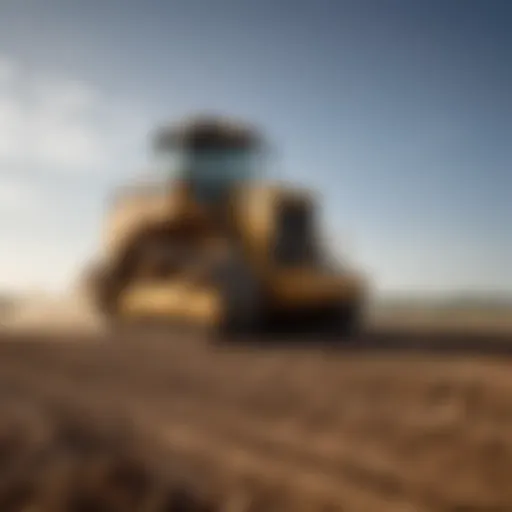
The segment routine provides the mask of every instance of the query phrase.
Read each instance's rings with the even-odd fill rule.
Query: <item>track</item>
[[[333,348],[327,342],[309,346],[307,338],[298,343],[268,341],[236,347],[212,347],[196,336],[171,336],[148,331],[143,335],[128,334],[114,339],[82,339],[75,343],[52,343],[50,338],[7,340],[0,344],[0,387],[4,400],[19,399],[21,403],[43,404],[43,409],[69,403],[97,418],[119,414],[134,421],[140,430],[148,433],[168,456],[194,466],[197,477],[223,492],[222,503],[230,510],[271,510],[425,511],[486,510],[512,510],[512,495],[508,477],[512,472],[512,377],[509,363],[502,357],[511,353],[512,341],[505,336],[429,336],[422,334],[375,333]]]

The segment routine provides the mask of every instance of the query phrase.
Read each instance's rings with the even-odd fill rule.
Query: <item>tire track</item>
[[[186,422],[190,429],[198,428],[207,433],[207,437],[215,437],[221,445],[229,447],[234,442],[248,453],[247,457],[257,454],[280,461],[295,468],[295,473],[302,471],[312,471],[317,475],[332,481],[342,482],[355,488],[364,488],[366,494],[372,494],[380,499],[401,501],[409,503],[414,498],[407,490],[413,482],[416,494],[420,483],[406,479],[398,462],[393,460],[390,454],[383,453],[382,449],[376,446],[356,444],[349,445],[340,432],[327,431],[313,435],[302,426],[300,416],[290,417],[280,421],[263,420],[255,414],[242,414],[230,409],[221,403],[215,404],[198,403],[183,401],[179,404],[173,399],[172,413],[166,420],[159,416],[156,424],[165,424],[172,430],[177,420]],[[137,414],[147,418],[152,416],[151,411],[141,411]]]
[[[301,436],[301,432],[295,427],[289,428],[298,418],[290,419],[286,431],[276,423],[258,420],[257,416],[245,418],[233,411],[225,410],[222,402],[211,404],[210,410],[206,410],[207,396],[204,401],[186,402],[192,398],[185,395],[178,404],[179,390],[174,390],[169,396],[172,406],[166,422],[158,412],[160,403],[143,406],[145,396],[136,397],[129,393],[130,400],[134,400],[127,412],[135,420],[145,418],[146,429],[170,445],[172,450],[201,459],[206,458],[219,468],[225,468],[241,477],[247,476],[256,479],[269,487],[278,486],[287,492],[304,493],[314,500],[329,503],[342,503],[351,510],[373,510],[382,500],[381,492],[374,492],[366,486],[366,480],[354,482],[329,464],[335,457],[329,455],[328,464],[321,462],[329,447],[324,447],[324,453],[315,454],[308,448],[305,452],[301,438],[291,438],[290,434]],[[32,373],[32,368],[13,367],[3,374],[3,379],[19,385],[10,388],[9,393],[15,392],[39,396],[41,402],[65,402],[73,398],[78,406],[97,401],[103,383],[99,382],[85,390],[65,376],[50,373],[43,381],[26,385]],[[111,395],[119,394],[115,388],[103,395],[107,405]],[[393,510],[400,510],[404,500],[394,497],[397,503]],[[155,428],[155,424],[166,426]]]
[[[489,356],[512,357],[512,333],[506,330],[485,332],[470,330],[454,331],[390,329],[370,330],[357,338],[342,341],[322,336],[305,335],[281,336],[269,336],[233,341],[222,348],[208,341],[206,337],[190,331],[161,328],[159,329],[138,329],[124,330],[118,333],[99,332],[95,334],[84,332],[46,332],[42,331],[18,332],[5,329],[0,334],[0,341],[4,344],[24,342],[32,345],[39,344],[51,345],[72,340],[78,342],[128,346],[142,342],[156,345],[167,344],[178,350],[204,351],[205,345],[212,349],[235,351],[251,349],[255,351],[267,351],[281,355],[295,352],[310,353],[327,349],[331,353],[347,354],[370,353],[378,354],[387,353],[397,354],[410,353],[430,355],[479,356]]]
[[[355,512],[382,509],[383,497],[370,491],[365,486],[356,484],[326,472],[322,472],[315,468],[297,465],[295,461],[290,461],[285,458],[269,454],[258,449],[251,449],[246,444],[214,434],[207,428],[199,428],[194,424],[173,422],[173,424],[159,431],[159,436],[175,450],[183,452],[188,455],[204,457],[241,476],[253,477],[271,487],[278,485],[286,492],[291,492],[306,496],[327,505],[337,505],[341,511],[345,509]],[[386,503],[393,511],[421,512],[429,509],[399,498],[391,498],[387,496]]]
[[[336,433],[327,431],[313,436],[302,426],[304,409],[291,412],[286,419],[280,421],[261,419],[258,409],[237,410],[236,404],[220,395],[204,393],[205,389],[192,387],[187,388],[179,387],[167,390],[165,397],[156,397],[151,407],[146,405],[149,398],[147,391],[127,388],[122,378],[111,375],[109,390],[105,392],[106,385],[109,380],[99,379],[88,384],[85,390],[82,382],[71,379],[76,373],[71,369],[71,375],[51,373],[37,387],[37,393],[54,397],[70,395],[78,402],[96,401],[99,394],[104,401],[113,400],[124,392],[129,401],[117,406],[129,409],[130,416],[137,418],[152,418],[152,425],[166,425],[164,432],[172,432],[172,439],[181,439],[183,429],[178,428],[180,422],[187,425],[187,430],[197,433],[181,444],[198,448],[207,440],[196,439],[204,435],[210,444],[223,447],[223,453],[241,452],[251,475],[262,477],[262,456],[267,464],[277,460],[283,474],[294,468],[289,479],[311,481],[310,473],[315,474],[317,479],[334,482],[326,492],[332,497],[338,495],[332,491],[343,482],[345,487],[350,487],[352,495],[358,489],[364,489],[364,494],[379,500],[409,502],[413,499],[406,490],[411,483],[405,479],[397,464],[375,447],[348,446],[343,440],[341,432]],[[10,369],[3,375],[5,380],[11,373],[12,380],[26,382],[33,373],[33,368],[24,366],[21,360],[21,365]]]
[[[503,384],[503,392],[512,387],[507,364],[473,362],[457,375],[453,361],[435,362],[438,374],[431,365],[408,367],[407,361],[419,364],[421,357],[383,360],[384,366],[369,366],[366,352],[351,358],[310,349],[266,351],[210,349],[201,338],[189,338],[185,345],[177,338],[169,340],[161,334],[141,339],[114,340],[98,344],[42,344],[36,341],[25,344],[7,343],[0,346],[2,396],[27,397],[34,402],[70,404],[112,411],[121,411],[126,418],[135,420],[175,452],[194,459],[208,461],[212,472],[220,471],[260,481],[264,487],[280,489],[326,505],[344,506],[348,510],[385,510],[454,510],[432,504],[433,496],[453,505],[472,491],[452,491],[418,467],[409,469],[392,446],[372,442],[372,434],[355,439],[348,423],[334,414],[323,419],[322,431],[307,429],[310,416],[315,413],[314,400],[328,392],[326,405],[332,404],[335,410],[338,386],[361,386],[342,395],[363,401],[364,408],[372,407],[372,402],[366,402],[366,384],[378,370],[380,379],[369,381],[373,387],[385,378],[399,378],[398,382],[417,384],[412,397],[421,397],[424,389],[441,376],[445,387],[454,383],[445,376],[450,374],[459,384],[474,367],[483,370],[470,379],[482,378],[488,393]],[[397,393],[403,412],[426,413],[429,409],[413,408],[411,397]],[[484,503],[492,505],[493,495],[484,482],[481,486]],[[470,476],[477,485],[486,478],[486,469],[476,470]],[[478,452],[470,445],[471,456],[459,459],[475,465]],[[409,435],[416,427],[405,423],[399,416],[395,426],[406,428]],[[432,373],[425,379],[414,368]],[[289,405],[282,401],[289,395],[293,401]],[[486,397],[477,394],[473,397],[481,402]],[[418,423],[426,417],[414,417]],[[487,427],[499,428],[491,423]]]

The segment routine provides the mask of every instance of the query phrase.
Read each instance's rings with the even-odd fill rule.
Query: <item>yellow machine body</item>
[[[110,213],[106,226],[105,245],[108,260],[116,262],[132,247],[144,243],[144,237],[156,229],[159,234],[163,230],[170,246],[176,243],[185,244],[209,258],[217,252],[228,251],[234,237],[241,248],[245,261],[257,278],[265,297],[266,310],[273,315],[294,313],[298,314],[336,304],[358,304],[363,300],[364,287],[360,276],[352,273],[336,271],[316,260],[300,259],[289,265],[280,263],[274,246],[279,235],[277,218],[283,206],[292,204],[296,208],[304,208],[308,215],[316,214],[316,205],[311,192],[287,186],[257,183],[234,189],[228,203],[223,204],[223,212],[200,205],[178,184],[163,190],[135,193],[120,197]],[[225,311],[218,288],[208,280],[208,276],[197,276],[189,266],[185,265],[166,276],[142,276],[125,287],[119,297],[119,312],[123,317],[157,316],[181,318],[204,323],[218,323]],[[304,241],[304,243],[319,244],[318,239]],[[315,230],[308,236],[317,236]],[[319,245],[317,251],[323,250]]]
[[[365,283],[360,275],[335,265],[328,255],[327,241],[322,239],[318,222],[318,202],[310,190],[264,180],[242,180],[228,187],[222,199],[207,201],[199,198],[188,178],[164,181],[160,186],[121,192],[112,204],[105,220],[104,241],[104,262],[94,281],[98,307],[116,319],[157,318],[184,320],[215,326],[226,324],[228,317],[242,318],[254,328],[264,319],[301,318],[323,312],[348,312],[353,323],[365,299]]]

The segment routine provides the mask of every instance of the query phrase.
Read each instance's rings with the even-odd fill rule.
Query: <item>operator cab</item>
[[[214,203],[221,202],[234,185],[259,179],[261,175],[263,152],[263,142],[255,129],[221,118],[200,118],[191,120],[176,126],[159,130],[155,135],[154,148],[158,159],[163,165],[167,179],[185,182],[190,186],[195,198],[201,202]]]

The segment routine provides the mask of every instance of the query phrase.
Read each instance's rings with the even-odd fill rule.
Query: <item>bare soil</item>
[[[451,511],[512,511],[512,338],[495,339],[490,335],[466,340],[471,353],[464,351],[464,338],[445,337],[429,344],[427,339],[398,339],[389,334],[347,344],[342,350],[316,345],[269,345],[212,346],[196,335],[135,331],[114,336],[83,337],[72,343],[55,343],[51,336],[5,335],[0,345],[0,511],[200,511],[239,512],[280,511]],[[437,350],[442,345],[455,350]]]

